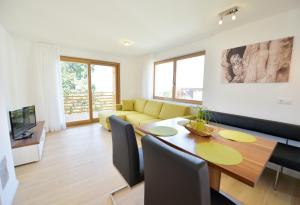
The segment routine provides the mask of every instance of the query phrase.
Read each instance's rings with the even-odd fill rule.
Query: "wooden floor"
[[[111,135],[97,124],[92,124],[79,127],[70,128],[64,131],[47,135],[43,159],[39,162],[17,167],[16,171],[20,184],[14,203],[16,205],[69,205],[86,204],[110,205],[109,192],[124,185],[122,178],[114,168],[112,164],[112,154]],[[255,188],[249,187],[225,175],[222,175],[221,190],[247,205],[281,205],[285,204],[300,205],[300,180],[286,176],[281,176],[279,183],[278,190],[274,192],[272,185],[274,179],[275,173],[267,168],[263,174],[260,180]],[[131,190],[126,190],[116,195],[116,200],[118,204],[137,205],[143,205],[143,183]]]

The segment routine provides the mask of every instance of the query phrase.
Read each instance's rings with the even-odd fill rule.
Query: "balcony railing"
[[[88,93],[73,93],[68,95],[64,95],[64,106],[65,114],[85,113],[89,111],[89,100]],[[92,102],[93,112],[97,111],[106,110],[113,110],[115,107],[116,101],[116,97],[114,93],[110,92],[93,92],[92,95]]]

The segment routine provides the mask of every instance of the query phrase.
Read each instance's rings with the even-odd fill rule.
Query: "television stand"
[[[14,141],[11,137],[11,144],[14,162],[15,167],[16,166],[33,162],[40,161],[42,157],[44,145],[46,134],[44,127],[44,121],[39,121],[41,122],[37,122],[37,125],[31,129],[29,131],[27,135],[31,132],[31,137],[15,140]]]

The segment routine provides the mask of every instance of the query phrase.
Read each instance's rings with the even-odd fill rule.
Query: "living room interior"
[[[121,1],[88,0],[84,1],[56,0],[37,1],[0,0],[0,205],[39,204],[99,204],[104,205],[121,204],[126,205],[234,204],[295,205],[300,203],[300,96],[298,90],[300,86],[300,49],[299,34],[300,4],[299,0],[247,1],[240,0],[182,1],[178,0],[150,1],[127,0]]]

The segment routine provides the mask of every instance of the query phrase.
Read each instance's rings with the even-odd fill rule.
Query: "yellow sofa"
[[[105,129],[110,130],[109,119],[108,119],[111,115],[115,115],[129,122],[134,125],[134,127],[149,123],[155,122],[163,120],[177,117],[181,117],[190,119],[194,117],[191,112],[191,108],[187,106],[179,105],[168,103],[150,100],[140,99],[132,100],[133,107],[128,110],[123,110],[124,106],[121,104],[116,104],[116,111],[99,111],[99,122]]]

